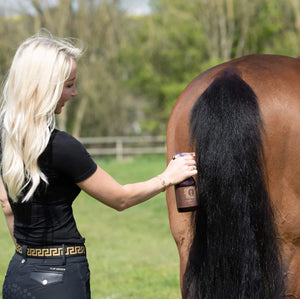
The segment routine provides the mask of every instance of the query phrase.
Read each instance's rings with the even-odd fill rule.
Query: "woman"
[[[3,288],[3,299],[26,298],[46,299],[50,298],[77,299],[90,298],[89,270],[85,252],[84,239],[78,232],[72,211],[72,203],[81,190],[103,203],[119,211],[146,201],[172,185],[180,182],[197,173],[193,154],[172,160],[163,173],[147,181],[133,184],[121,185],[95,163],[84,148],[76,139],[64,132],[55,129],[55,114],[60,114],[66,102],[72,97],[78,95],[75,84],[76,76],[76,63],[82,52],[67,41],[43,36],[30,38],[21,44],[14,57],[3,91],[1,151],[1,166],[2,180],[0,186],[0,198],[10,232],[16,244],[16,252],[9,265]]]

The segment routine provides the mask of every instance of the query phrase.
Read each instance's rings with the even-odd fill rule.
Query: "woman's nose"
[[[72,96],[77,96],[78,94],[76,87],[74,85],[74,88],[72,92]]]

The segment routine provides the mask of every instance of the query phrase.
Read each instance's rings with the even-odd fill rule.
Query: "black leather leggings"
[[[91,299],[90,288],[90,273],[87,260],[85,256],[58,258],[24,258],[20,255],[16,253],[12,258],[8,267],[3,286],[3,299],[18,299],[22,298],[35,299]]]

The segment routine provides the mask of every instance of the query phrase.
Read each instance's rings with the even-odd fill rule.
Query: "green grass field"
[[[91,290],[93,299],[116,299],[120,298],[125,299],[133,298],[144,299],[180,299],[179,274],[179,260],[176,246],[170,232],[165,198],[165,194],[161,193],[151,200],[120,213],[103,205],[82,192],[74,204],[74,213],[79,231],[86,239],[87,252],[91,273]],[[98,162],[100,166],[111,174],[120,183],[130,183],[147,179],[163,171],[166,163],[164,155],[144,156],[126,160],[120,163],[113,159],[106,159]],[[3,213],[0,216],[0,242],[1,246],[0,255],[0,284],[2,285],[9,260],[14,252],[14,246],[7,229]],[[0,295],[2,299],[2,289]]]

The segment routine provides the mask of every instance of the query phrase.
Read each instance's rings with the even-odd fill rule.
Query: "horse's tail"
[[[236,71],[227,69],[213,81],[196,102],[191,113],[191,139],[195,148],[198,172],[197,179],[197,194],[199,205],[194,217],[194,236],[184,277],[184,285],[187,298],[216,299],[231,298],[268,299],[284,298],[284,282],[276,236],[275,223],[270,201],[265,182],[263,147],[261,136],[263,126],[255,93]]]

